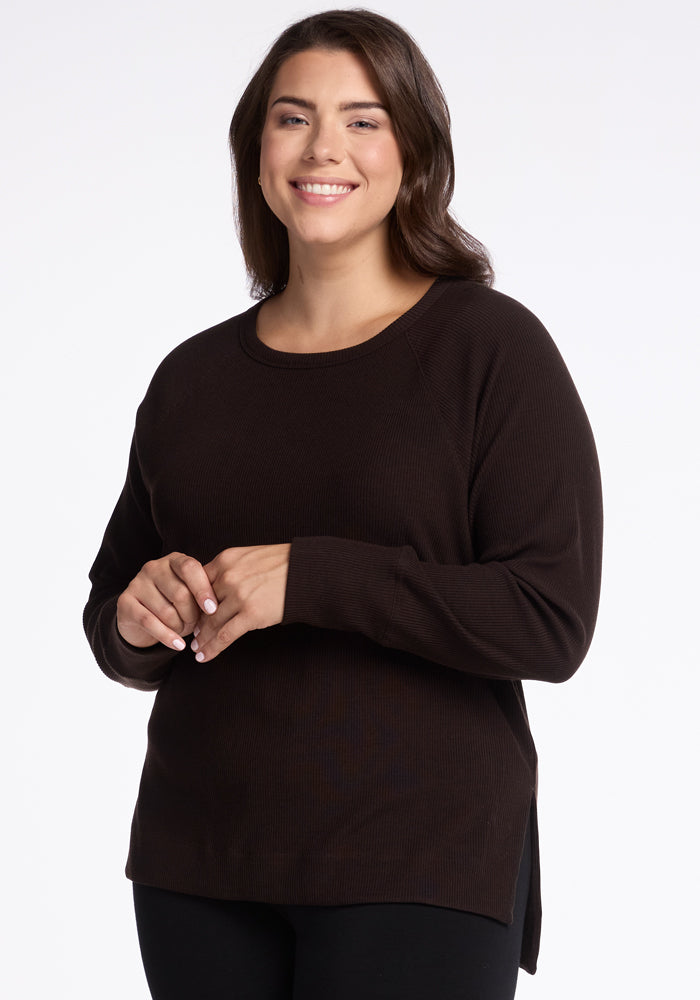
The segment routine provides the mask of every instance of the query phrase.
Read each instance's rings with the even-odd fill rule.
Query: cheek
[[[401,184],[403,173],[402,159],[396,149],[392,145],[374,151],[370,162],[366,164],[368,175],[374,179],[374,188],[378,195],[380,191],[382,200],[389,198],[393,204]]]
[[[387,185],[399,185],[403,173],[402,164],[402,158],[395,142],[392,140],[382,144],[372,151],[372,159],[371,168],[376,175],[385,177]]]
[[[272,143],[264,131],[261,140],[260,163],[261,173],[272,166],[273,166],[275,158],[275,145],[273,141]]]
[[[292,154],[291,143],[289,137],[271,134],[264,130],[261,139],[261,146],[260,161],[261,171],[275,171],[284,168]]]
[[[259,174],[262,180],[262,191],[263,197],[270,211],[285,225],[284,212],[284,198],[279,186],[280,171],[284,164],[284,156],[278,140],[269,138],[264,131],[261,137],[261,143],[259,167]]]

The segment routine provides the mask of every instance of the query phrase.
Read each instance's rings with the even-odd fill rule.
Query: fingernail
[[[207,614],[212,614],[216,612],[217,607],[214,601],[210,599],[206,599],[204,603],[204,609]]]
[[[179,651],[185,650],[186,643],[180,638],[173,640],[173,647]]]
[[[193,634],[196,638],[200,632],[200,629],[198,625],[195,625],[194,629],[193,630]]]
[[[198,642],[194,638],[191,644],[191,649],[196,652],[199,648]]]
[[[195,659],[199,662],[203,662],[205,658],[203,653],[202,652],[198,652],[195,657]]]

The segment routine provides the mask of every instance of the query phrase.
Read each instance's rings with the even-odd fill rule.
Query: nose
[[[305,154],[305,159],[315,162],[341,162],[344,156],[342,133],[338,126],[332,124],[319,121],[312,128]]]

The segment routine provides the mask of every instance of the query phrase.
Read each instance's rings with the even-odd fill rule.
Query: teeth
[[[309,193],[327,195],[335,195],[344,193],[348,193],[352,190],[352,186],[348,185],[341,185],[322,183],[297,183],[296,186],[298,189]]]

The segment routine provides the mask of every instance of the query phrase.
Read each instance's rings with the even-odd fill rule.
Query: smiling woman
[[[291,256],[305,268],[300,259],[312,254],[312,247],[334,248],[335,254],[354,255],[357,262],[372,259],[372,266],[389,260],[389,219],[402,181],[402,156],[388,113],[363,62],[351,52],[318,50],[300,52],[286,60],[275,77],[261,140],[260,169],[262,191],[268,205],[287,231]]]
[[[535,793],[537,763],[523,698],[522,680],[563,681],[577,669],[589,645],[597,611],[602,519],[596,454],[588,423],[567,370],[547,332],[523,306],[491,289],[488,254],[448,213],[454,178],[447,109],[438,82],[411,37],[377,14],[354,10],[317,14],[289,27],[275,43],[237,105],[230,129],[241,241],[253,292],[262,302],[177,347],[158,368],[138,413],[127,479],[93,568],[84,626],[104,673],[127,686],[157,691],[129,851],[139,938],[154,1000],[247,996],[251,1000],[464,1000],[510,1000],[520,967],[535,972],[540,928],[539,865]]]
[[[348,79],[335,98],[350,112],[360,112],[352,128],[368,131],[378,115],[389,119],[402,160],[402,181],[389,217],[389,238],[392,258],[417,273],[459,276],[490,284],[494,276],[485,247],[457,224],[448,211],[454,188],[454,166],[448,109],[439,83],[415,41],[395,23],[369,12],[334,11],[299,21],[278,38],[249,83],[232,118],[230,135],[240,238],[255,297],[264,297],[284,290],[289,277],[288,239],[283,223],[267,210],[263,198],[250,197],[260,174],[261,138],[273,100],[290,96],[302,101],[286,108],[292,119],[304,120],[304,94],[277,88],[280,75],[296,55],[356,57],[347,61],[364,93],[350,94]],[[369,97],[373,108],[353,107],[351,103]]]

